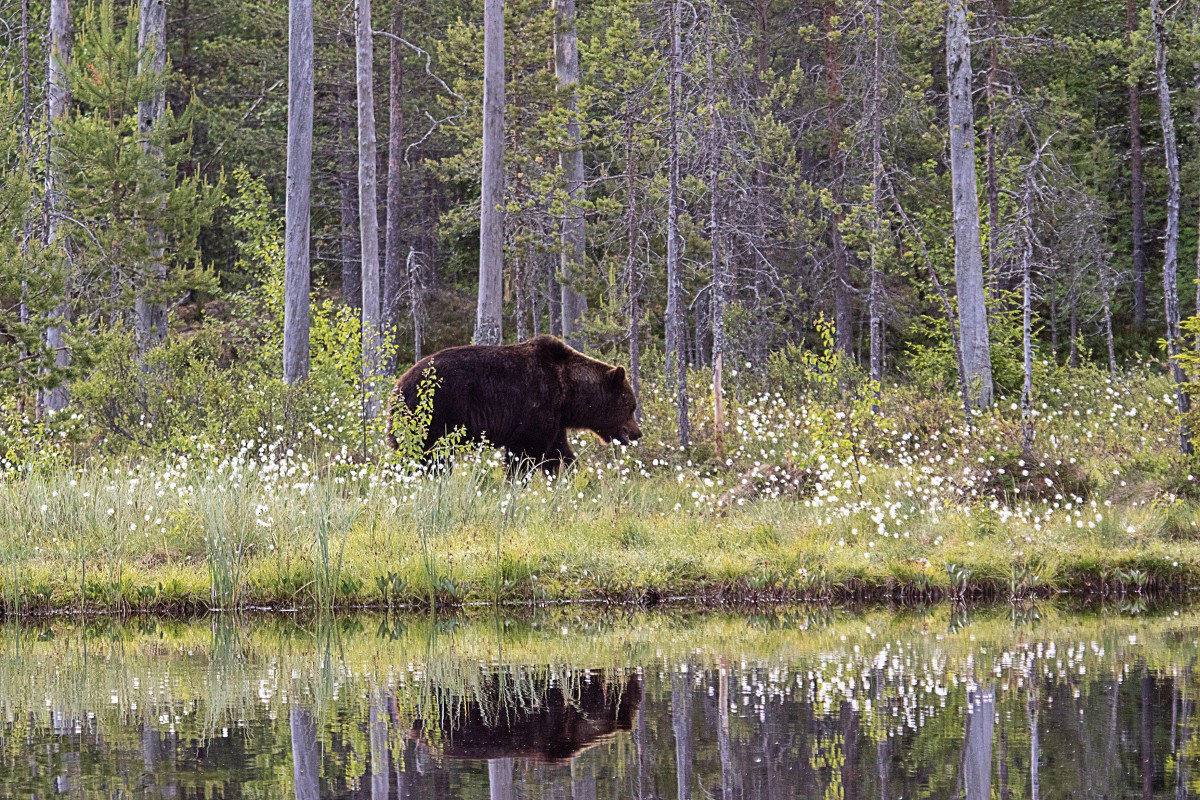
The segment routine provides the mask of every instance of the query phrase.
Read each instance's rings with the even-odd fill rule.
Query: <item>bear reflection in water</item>
[[[521,692],[515,691],[511,674],[495,672],[488,676],[479,690],[468,697],[447,697],[437,704],[442,710],[437,724],[416,722],[413,733],[420,748],[430,750],[443,757],[459,759],[488,759],[518,758],[550,763],[567,762],[586,749],[610,738],[619,731],[631,731],[642,697],[640,681],[636,676],[610,678],[600,671],[591,671],[553,682],[544,676],[530,695],[529,678],[522,680]]]

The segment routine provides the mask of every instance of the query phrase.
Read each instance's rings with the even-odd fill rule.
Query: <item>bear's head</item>
[[[607,444],[615,440],[627,446],[643,436],[636,419],[637,400],[623,367],[617,366],[608,370],[605,379],[608,401],[605,405],[604,414],[605,420],[593,429]]]

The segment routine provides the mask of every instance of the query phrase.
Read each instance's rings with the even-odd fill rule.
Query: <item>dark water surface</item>
[[[1179,798],[1200,796],[1200,733],[1197,729],[1199,609],[1144,610],[1114,607],[1077,612],[1046,604],[1025,609],[822,610],[734,613],[542,611],[533,616],[269,618],[79,623],[59,621],[3,628],[0,656],[0,798],[85,797],[240,798],[766,798]]]

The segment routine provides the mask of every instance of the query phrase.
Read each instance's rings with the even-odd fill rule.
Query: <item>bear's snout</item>
[[[642,437],[642,432],[636,424],[631,424],[620,429],[616,438],[622,445],[628,445]]]

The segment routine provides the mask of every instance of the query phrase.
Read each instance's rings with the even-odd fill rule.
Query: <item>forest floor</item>
[[[464,453],[449,474],[429,475],[400,463],[307,446],[246,442],[235,448],[199,443],[189,452],[50,452],[46,431],[8,429],[10,444],[25,436],[24,462],[13,445],[0,479],[0,593],[6,612],[185,610],[239,607],[336,607],[592,601],[652,603],[682,597],[708,602],[871,599],[1018,598],[1061,592],[1129,595],[1200,588],[1200,496],[1191,458],[1173,454],[1177,427],[1166,382],[1153,376],[1077,372],[1038,409],[1034,455],[1020,453],[1020,415],[1006,399],[967,426],[955,398],[903,387],[884,391],[877,415],[860,402],[805,396],[787,403],[779,393],[730,396],[729,425],[718,457],[710,420],[699,410],[693,420],[696,444],[679,450],[667,407],[649,395],[643,425],[650,435],[634,448],[610,448],[582,436],[580,464],[560,478],[510,478],[493,452]]]

